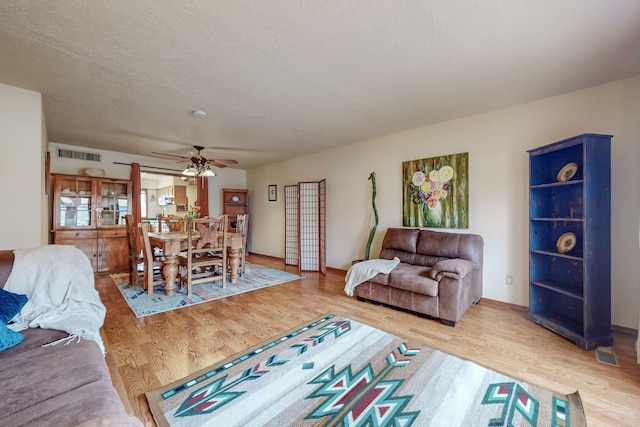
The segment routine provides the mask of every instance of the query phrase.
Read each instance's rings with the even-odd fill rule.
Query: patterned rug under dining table
[[[176,287],[175,283],[178,275],[178,257],[181,251],[185,250],[188,237],[188,232],[172,231],[163,233],[149,232],[148,234],[151,246],[162,248],[164,259],[163,275],[166,281],[165,292],[166,296],[173,296]],[[231,283],[236,283],[238,279],[239,255],[242,248],[242,237],[231,233],[227,235],[227,262],[230,269],[230,279]]]

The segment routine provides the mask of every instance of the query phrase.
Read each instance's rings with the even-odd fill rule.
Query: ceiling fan
[[[176,157],[187,160],[191,162],[182,173],[183,175],[190,176],[215,176],[215,173],[212,171],[210,166],[214,166],[219,168],[223,168],[230,164],[237,164],[237,160],[225,159],[208,159],[201,155],[201,151],[206,147],[198,146],[193,146],[197,153],[192,153],[194,156],[189,157],[171,154],[155,152],[151,153],[167,156]]]

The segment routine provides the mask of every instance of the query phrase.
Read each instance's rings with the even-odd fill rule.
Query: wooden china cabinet
[[[90,260],[95,273],[107,273],[127,271],[128,265],[128,253],[127,234],[124,217],[131,212],[131,181],[96,177],[53,174],[53,219],[52,230],[54,243],[72,245],[83,251]]]
[[[243,214],[248,214],[248,190],[244,189],[222,189],[223,203],[223,214],[228,215],[230,227],[228,231],[235,232],[237,223],[237,216]]]

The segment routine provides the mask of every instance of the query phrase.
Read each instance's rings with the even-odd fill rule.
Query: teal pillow
[[[12,293],[3,289],[0,289],[0,323],[6,325],[15,315],[19,313],[22,308],[26,303],[28,299],[26,295]]]
[[[22,342],[24,339],[23,335],[18,332],[9,329],[6,324],[2,323],[0,326],[0,352],[12,347]]]

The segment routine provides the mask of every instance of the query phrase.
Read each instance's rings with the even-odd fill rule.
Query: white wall
[[[420,128],[253,169],[247,172],[247,184],[252,193],[251,220],[252,252],[279,257],[284,257],[284,206],[282,196],[283,185],[327,178],[327,263],[329,267],[347,269],[353,259],[362,258],[372,219],[370,172],[375,171],[377,179],[377,204],[380,222],[372,250],[372,257],[379,253],[382,237],[387,227],[402,227],[401,162],[453,153],[469,152],[469,229],[446,231],[478,233],[484,237],[484,297],[528,307],[528,159],[527,150],[582,133],[601,133],[614,135],[612,147],[612,322],[617,325],[636,329],[640,299],[640,264],[631,261],[638,258],[638,243],[636,239],[640,209],[640,166],[640,76],[510,108]],[[268,202],[266,187],[270,184],[278,184],[278,202]],[[507,274],[513,274],[513,286],[507,286],[504,279]]]
[[[209,209],[210,215],[221,215],[223,211],[222,192],[222,188],[243,189],[248,188],[246,182],[246,171],[226,168],[222,169],[216,169],[215,172],[217,176],[209,179]],[[249,211],[251,214],[251,191],[249,191]]]
[[[42,128],[44,123],[41,94],[34,92],[0,84],[0,145],[2,152],[0,159],[0,193],[4,205],[0,212],[0,249],[12,249],[34,247],[47,242],[46,196],[44,190],[44,152],[43,147],[46,140],[46,131]]]
[[[181,165],[172,160],[168,161],[151,157],[139,156],[123,153],[85,148],[50,141],[49,148],[51,155],[51,172],[65,174],[83,174],[85,168],[95,167],[104,169],[107,177],[113,178],[130,179],[131,166],[114,164],[114,162],[130,164],[136,162],[140,164],[143,172],[160,173],[164,171],[152,168],[164,168],[171,169],[165,172],[179,174],[182,170]],[[246,174],[244,170],[233,169],[228,168],[213,168],[217,176],[209,178],[209,211],[211,215],[221,214],[222,210],[222,188],[246,188]],[[102,154],[101,162],[94,162],[56,157],[58,148]],[[173,178],[166,183],[161,183],[157,186],[173,185]],[[190,203],[196,202],[190,198]]]
[[[327,261],[329,267],[348,269],[351,260],[362,257],[371,219],[369,172],[376,171],[380,224],[371,254],[377,255],[385,228],[402,226],[401,165],[403,161],[467,151],[470,157],[470,227],[462,231],[481,234],[485,241],[484,297],[528,306],[528,196],[527,185],[528,164],[526,150],[582,133],[608,133],[614,135],[612,153],[612,320],[617,325],[636,329],[640,299],[640,264],[633,262],[638,256],[637,232],[640,209],[640,166],[640,76],[523,105],[404,132],[246,171],[227,169],[216,170],[217,176],[209,180],[210,213],[221,212],[221,188],[249,188],[251,252],[284,257],[284,224],[283,185],[327,178]],[[0,210],[0,248],[31,247],[42,243],[43,228],[43,169],[34,167],[24,174],[21,159],[42,158],[43,129],[40,94],[0,84],[0,140],[4,149],[0,164],[0,193],[17,208]],[[126,163],[136,161],[144,165],[167,165],[158,159],[103,151],[103,166],[109,177],[129,178],[130,167],[110,164],[115,161]],[[75,174],[96,164],[56,158],[56,147],[77,148],[50,142],[52,172]],[[268,202],[267,188],[269,184],[278,184],[278,202]],[[505,274],[513,274],[514,286],[505,285]],[[30,227],[7,227],[18,220],[22,223]]]
[[[47,188],[45,180],[46,178],[46,170],[43,170],[43,190],[41,196],[41,244],[48,244],[50,232],[49,217],[49,200],[50,196],[47,192]],[[41,101],[41,135],[40,152],[43,165],[46,161],[46,157],[48,141],[48,136],[46,127],[46,123],[44,111],[44,106]]]

